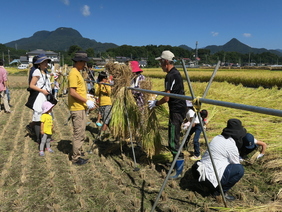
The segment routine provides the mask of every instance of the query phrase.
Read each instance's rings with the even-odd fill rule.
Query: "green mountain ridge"
[[[93,40],[87,38],[83,38],[81,34],[76,30],[71,28],[61,27],[54,31],[48,32],[50,31],[41,31],[35,32],[32,36],[28,38],[24,38],[14,41],[3,44],[14,49],[17,45],[17,49],[23,49],[27,50],[40,49],[58,51],[67,51],[71,45],[78,45],[83,49],[94,48],[96,52],[103,52],[110,48],[114,48],[118,46],[118,45],[111,43],[104,43],[98,42],[93,39]]]
[[[85,38],[76,30],[71,28],[61,27],[53,31],[44,31],[46,30],[35,32],[32,36],[28,38],[24,38],[6,43],[4,45],[14,48],[28,50],[40,49],[58,51],[67,51],[71,45],[78,45],[83,49],[94,48],[94,52],[104,52],[108,49],[119,47],[119,46],[113,43],[104,43],[98,42],[93,39]],[[212,45],[207,46],[201,49],[209,49],[211,52],[211,54],[222,51],[229,52],[236,52],[244,54],[252,53],[256,54],[260,54],[264,52],[269,52],[277,55],[282,57],[282,50],[277,49],[275,50],[268,50],[264,48],[253,48],[241,42],[235,38],[233,38],[225,44],[220,46]],[[185,45],[181,45],[177,47],[179,47],[191,51],[194,49]]]

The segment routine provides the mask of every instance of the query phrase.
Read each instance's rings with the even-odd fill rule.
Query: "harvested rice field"
[[[84,211],[115,212],[150,211],[157,197],[169,169],[165,160],[171,157],[167,149],[167,126],[168,118],[163,114],[157,114],[161,144],[160,154],[150,158],[135,139],[138,132],[134,132],[132,144],[126,139],[118,139],[107,133],[100,141],[96,139],[99,129],[95,123],[97,119],[97,110],[92,110],[87,118],[86,134],[90,141],[84,143],[85,158],[89,159],[89,163],[81,167],[72,165],[68,156],[72,147],[72,124],[68,121],[67,96],[60,96],[58,104],[54,108],[54,140],[51,144],[54,151],[53,155],[47,152],[45,157],[39,157],[38,152],[38,145],[26,131],[25,126],[31,121],[32,111],[24,106],[28,96],[26,89],[27,76],[9,76],[10,83],[12,114],[7,114],[2,111],[0,115],[0,211]],[[193,163],[189,158],[193,150],[191,142],[184,151],[185,157],[185,166],[183,175],[180,179],[168,181],[154,211],[174,212],[195,211],[249,211],[282,211],[282,117],[267,115],[224,107],[203,104],[201,108],[209,111],[209,123],[206,131],[209,141],[216,135],[221,133],[228,119],[237,118],[241,120],[245,128],[259,140],[266,142],[268,146],[266,154],[262,159],[252,161],[252,154],[249,162],[244,164],[245,174],[241,180],[229,192],[238,199],[227,203],[227,209],[224,205],[223,201],[206,195],[205,191],[192,177],[190,169]],[[214,82],[210,88],[206,98],[249,105],[278,109],[282,110],[282,91],[276,88],[271,89],[257,88],[247,88],[240,85],[233,85],[226,82]],[[207,83],[191,82],[196,96],[201,96],[206,88]],[[163,79],[152,79],[152,90],[163,91]],[[200,141],[202,154],[206,149],[205,142],[202,135]],[[187,88],[186,95],[190,96],[187,84],[184,84]]]

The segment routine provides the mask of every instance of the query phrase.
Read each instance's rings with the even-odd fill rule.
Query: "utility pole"
[[[198,41],[196,41],[196,53],[195,57],[196,61],[196,67],[198,64],[198,50],[197,45],[198,47]]]
[[[9,55],[10,50],[8,48],[8,66],[10,62],[10,53]]]

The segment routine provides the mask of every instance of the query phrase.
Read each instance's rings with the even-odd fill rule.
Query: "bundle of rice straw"
[[[130,91],[125,88],[130,85],[131,75],[131,71],[127,65],[115,63],[108,63],[105,67],[108,72],[113,76],[114,85],[112,88],[112,97],[111,95],[113,105],[112,108],[112,116],[110,124],[110,128],[112,132],[113,136],[124,140],[129,134],[128,130],[128,126],[126,112],[127,111],[131,125],[130,128],[133,134],[135,133],[136,125],[138,120],[138,116],[137,107],[134,99]]]
[[[151,96],[147,93],[144,93],[144,99],[145,105],[141,108],[138,107],[134,98],[131,90],[125,88],[130,86],[131,80],[133,76],[130,69],[128,65],[113,63],[108,63],[105,67],[109,73],[113,76],[114,84],[112,91],[112,100],[113,104],[112,111],[112,117],[110,127],[114,136],[124,139],[128,138],[129,134],[128,127],[126,111],[127,110],[128,117],[130,121],[130,129],[133,135],[141,144],[143,151],[146,152],[149,158],[152,158],[153,155],[159,154],[161,147],[161,137],[159,131],[159,125],[156,113],[157,110],[153,110],[149,111],[147,103]],[[151,80],[147,77],[146,80],[141,82],[140,85],[141,88],[151,90],[152,86]]]

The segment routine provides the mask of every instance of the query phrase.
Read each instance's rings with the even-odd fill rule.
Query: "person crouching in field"
[[[240,156],[242,159],[240,160],[242,160],[246,159],[248,154],[252,152],[258,148],[261,147],[260,154],[255,158],[257,159],[262,158],[264,156],[267,146],[265,142],[260,141],[256,139],[255,139],[253,135],[249,133],[247,133],[243,138],[243,146],[240,150]]]
[[[236,143],[235,139],[230,135],[235,135],[238,140],[242,139],[246,134],[246,129],[242,125],[240,120],[236,119],[229,119],[227,123],[227,127],[222,131],[226,132],[219,135],[215,136],[209,144],[209,150],[204,153],[201,160],[195,162],[192,168],[192,172],[195,179],[202,184],[208,188],[210,192],[213,196],[219,196],[220,192],[219,185],[216,177],[216,173],[220,182],[226,199],[230,201],[235,200],[235,197],[227,194],[227,190],[228,191],[243,177],[244,173],[244,168],[240,163],[239,156],[239,152]],[[213,167],[212,162],[212,158],[216,169],[216,172]]]
[[[55,152],[51,149],[50,143],[53,130],[53,123],[52,114],[51,116],[52,109],[55,105],[49,102],[50,101],[45,101],[42,106],[42,114],[40,119],[41,121],[41,139],[39,155],[41,156],[45,156],[44,149],[45,145],[48,152],[53,153]]]

